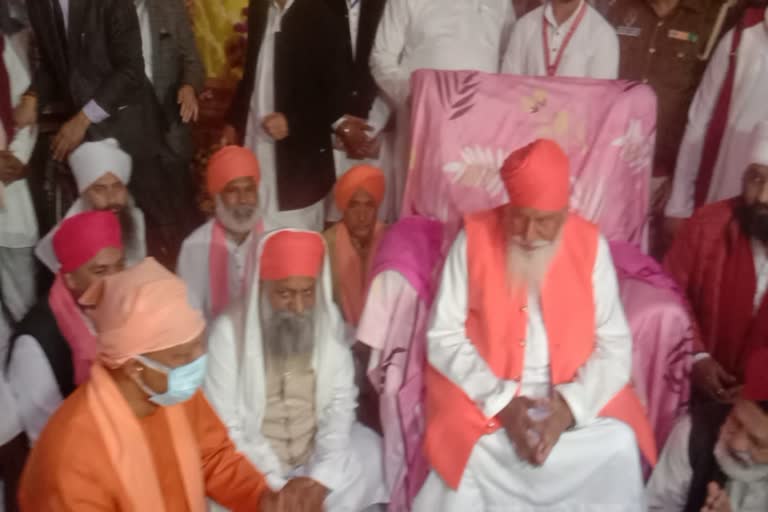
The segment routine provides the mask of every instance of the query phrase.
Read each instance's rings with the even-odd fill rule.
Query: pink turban
[[[283,230],[266,239],[260,262],[260,278],[264,280],[279,280],[294,276],[317,277],[321,269],[325,252],[323,239],[319,233],[301,231]]]
[[[745,368],[745,383],[742,391],[742,395],[746,400],[755,401],[768,401],[768,371],[765,370],[768,368],[768,348],[764,347],[756,350],[750,355]]]
[[[557,143],[547,139],[540,139],[518,150],[508,156],[501,169],[501,178],[509,195],[509,204],[516,207],[530,208],[543,211],[557,211],[567,208],[569,204],[570,188],[570,170],[569,159]]]
[[[205,324],[201,313],[190,306],[185,283],[150,257],[139,264],[124,271],[100,280],[88,289],[79,302],[84,306],[93,308],[88,311],[97,331],[99,359],[109,368],[116,368],[137,355],[163,350],[192,341],[204,331]]]
[[[89,211],[64,219],[54,234],[52,243],[54,252],[61,265],[60,271],[65,274],[76,270],[96,256],[102,249],[110,247],[119,249],[123,248],[120,225],[116,215],[110,211]]]
[[[348,170],[336,183],[334,194],[336,207],[342,212],[346,209],[351,198],[358,189],[362,189],[369,193],[373,198],[377,205],[383,200],[385,189],[385,180],[383,172],[379,169],[375,167],[367,165],[358,165]]]
[[[226,146],[216,152],[209,160],[206,173],[207,191],[211,197],[215,197],[232,181],[239,178],[250,177],[258,184],[260,179],[260,166],[254,154],[249,150],[240,146]]]

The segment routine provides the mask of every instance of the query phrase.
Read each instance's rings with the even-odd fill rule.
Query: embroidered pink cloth
[[[442,260],[441,250],[443,226],[439,222],[419,217],[407,217],[392,225],[382,239],[371,272],[372,279],[366,303],[357,332],[357,339],[373,348],[368,375],[379,394],[384,444],[386,482],[391,492],[389,510],[398,511],[410,510],[412,502],[426,478],[429,468],[422,449],[422,441],[425,428],[423,402],[424,389],[423,370],[426,359],[426,335],[429,313]]]
[[[622,242],[611,242],[611,249],[618,276],[621,298],[634,340],[633,355],[633,379],[637,392],[646,406],[649,419],[654,429],[657,446],[663,447],[677,418],[685,410],[690,394],[690,370],[693,348],[694,330],[680,290],[672,278],[664,272],[658,262],[643,253],[634,245]]]
[[[571,196],[572,208],[584,217],[597,223],[608,240],[630,241],[645,247],[656,117],[656,99],[650,87],[633,82],[485,74],[480,72],[420,70],[412,74],[412,150],[402,212],[403,216],[416,214],[438,219],[446,224],[446,244],[459,231],[462,215],[502,205],[507,197],[498,171],[509,153],[539,138],[548,138],[557,141],[570,158],[572,171]]]

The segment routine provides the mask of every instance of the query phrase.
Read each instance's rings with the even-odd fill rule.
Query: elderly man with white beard
[[[595,226],[569,211],[569,158],[552,140],[538,140],[508,156],[500,173],[510,202],[496,209],[468,216],[447,257],[428,335],[426,454],[432,470],[415,501],[414,512],[517,511],[598,512],[645,512],[638,444],[650,462],[656,462],[653,435],[641,404],[630,385],[632,340],[619,297],[616,277],[607,243]]]
[[[125,264],[129,266],[139,263],[146,257],[145,222],[143,212],[136,207],[128,189],[132,172],[132,158],[122,150],[115,139],[106,139],[98,141],[83,143],[69,155],[68,162],[80,195],[67,212],[65,218],[90,210],[111,211],[116,214],[120,223],[125,251]],[[34,253],[52,273],[56,274],[60,267],[53,248],[53,238],[58,225],[39,241]]]
[[[264,229],[258,201],[258,192],[260,180],[260,168],[256,157],[249,149],[237,146],[226,146],[215,153],[209,160],[206,172],[206,185],[208,193],[215,203],[215,213],[214,217],[194,231],[182,244],[177,266],[177,273],[186,283],[189,289],[191,304],[196,308],[202,310],[209,321],[216,317],[233,301],[242,297],[248,277],[253,274],[255,240]]]
[[[357,389],[354,384],[354,366],[350,350],[344,339],[343,323],[332,298],[330,270],[324,241],[320,233],[287,229],[268,233],[259,241],[254,281],[245,300],[230,307],[213,325],[209,339],[209,364],[204,390],[227,427],[236,445],[265,476],[272,489],[279,489],[291,478],[302,476],[316,480],[316,491],[326,493],[325,510],[329,512],[359,512],[377,507],[388,500],[383,480],[381,441],[376,434],[355,422]]]
[[[682,417],[670,435],[659,462],[648,484],[648,511],[659,512],[763,512],[768,510],[768,373],[764,370],[768,364],[768,346],[752,351],[745,372],[745,381],[739,397],[734,404],[714,403],[696,404],[687,415]]]

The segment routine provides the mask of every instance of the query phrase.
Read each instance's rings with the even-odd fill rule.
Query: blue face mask
[[[176,368],[170,368],[161,363],[140,355],[134,358],[147,367],[165,374],[167,378],[167,390],[163,393],[157,393],[137,379],[137,383],[149,396],[149,400],[160,406],[170,406],[184,402],[192,397],[202,384],[206,373],[207,353],[187,364]]]

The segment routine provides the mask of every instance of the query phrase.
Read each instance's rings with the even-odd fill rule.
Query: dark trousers
[[[20,509],[17,502],[17,495],[22,472],[29,450],[29,445],[25,434],[22,433],[4,445],[0,446],[0,478],[4,485],[4,504],[6,512],[18,512]]]

